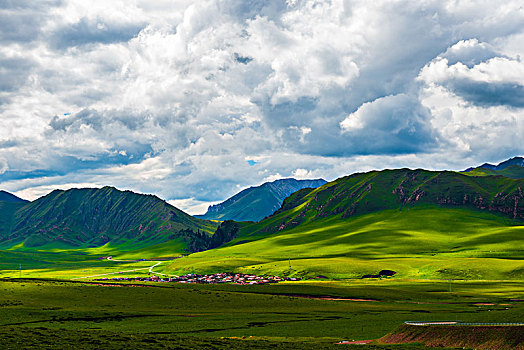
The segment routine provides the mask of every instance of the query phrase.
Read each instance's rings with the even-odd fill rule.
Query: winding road
[[[157,263],[153,265],[148,267],[134,269],[130,270],[120,271],[108,273],[93,275],[80,277],[72,278],[72,280],[90,278],[119,274],[131,272],[141,271],[144,270],[148,270],[149,273],[152,273],[153,268],[161,264],[163,262],[161,261],[154,261]],[[125,262],[125,260],[114,260],[109,257],[107,260],[123,262]],[[161,274],[164,275],[166,274]]]

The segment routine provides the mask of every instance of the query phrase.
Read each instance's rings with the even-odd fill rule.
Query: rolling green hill
[[[358,278],[367,274],[375,274],[384,269],[397,271],[395,278],[464,279],[524,279],[524,225],[513,220],[489,213],[470,209],[455,209],[422,206],[403,210],[388,210],[342,219],[340,214],[320,219],[275,233],[262,233],[250,234],[250,227],[243,227],[239,237],[220,248],[192,254],[165,267],[163,272],[179,274],[195,271],[206,273],[225,271],[234,271],[247,273],[287,275],[301,277],[326,276],[330,278]]]
[[[339,215],[342,220],[353,216],[385,210],[408,208],[423,205],[475,209],[504,215],[513,219],[524,220],[524,179],[516,180],[500,176],[472,177],[453,172],[400,169],[396,170],[373,171],[366,173],[358,173],[341,178],[315,189],[304,189],[293,194],[284,201],[281,208],[270,217],[259,223],[245,226],[252,234],[259,232],[270,233],[281,231],[323,218]]]
[[[284,199],[294,192],[304,188],[316,188],[326,183],[324,179],[308,180],[298,180],[290,178],[268,182],[256,187],[251,187],[240,192],[220,204],[210,206],[205,214],[197,217],[204,219],[245,221],[258,221],[272,214],[279,209]]]
[[[171,256],[184,250],[197,251],[212,248],[158,267],[159,271],[170,274],[234,271],[313,277],[321,275],[333,278],[357,278],[366,274],[375,274],[384,269],[396,271],[399,278],[524,279],[524,180],[498,176],[469,176],[455,172],[397,169],[354,174],[341,178],[317,188],[306,188],[291,194],[274,214],[258,222],[243,222],[225,221],[220,224],[191,217],[154,196],[124,192],[111,188],[56,191],[31,203],[3,203],[0,218],[2,225],[0,246],[8,247],[21,242],[26,247],[77,249],[84,251],[90,247],[89,254],[106,254],[111,248],[111,255],[138,259],[145,256]]]
[[[375,171],[347,176],[315,189],[304,189],[289,196],[276,213],[258,223],[238,223],[239,228],[235,238],[220,248],[194,254],[171,265],[166,271],[180,273],[191,269],[208,272],[229,269],[246,272],[285,274],[304,276],[324,275],[343,278],[374,274],[383,269],[389,269],[399,272],[399,276],[414,278],[524,278],[523,250],[524,246],[524,181],[498,176],[472,177],[453,172],[440,172],[401,169],[395,170]]]
[[[57,190],[33,202],[16,206],[3,204],[6,209],[0,217],[2,225],[0,239],[1,246],[23,243],[24,247],[37,247],[48,246],[65,248],[76,247],[97,247],[109,243],[113,245],[141,246],[161,243],[167,241],[178,242],[178,246],[182,248],[192,242],[193,238],[214,232],[217,225],[213,222],[196,219],[172,206],[155,196],[138,194],[128,191],[120,191],[111,187],[105,187],[101,189],[90,188],[84,189],[73,189],[66,191]]]

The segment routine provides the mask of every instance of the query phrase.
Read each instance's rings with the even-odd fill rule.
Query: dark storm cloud
[[[491,46],[484,43],[480,43],[476,38],[471,40],[467,40],[461,41],[446,50],[443,54],[439,55],[441,57],[447,59],[449,65],[453,65],[460,62],[460,63],[465,65],[469,68],[496,57],[505,57],[494,50]]]
[[[2,141],[0,141],[0,149],[7,148],[15,147],[20,144],[19,143],[18,141],[10,139]]]
[[[340,125],[343,130],[341,142],[345,146],[341,151],[342,155],[359,154],[403,154],[429,151],[438,145],[437,136],[437,131],[432,128],[430,122],[432,116],[429,110],[421,105],[417,98],[403,94],[380,98],[372,102],[364,104],[354,113],[348,116]]]
[[[494,50],[489,44],[480,42],[476,39],[461,41],[450,47],[442,54],[425,66],[420,72],[421,80],[440,85],[473,105],[483,107],[504,106],[512,108],[524,108],[524,87],[522,83],[524,69],[520,67],[522,63],[519,57],[510,57]]]
[[[99,155],[93,155],[93,159],[80,159],[74,156],[69,156],[57,155],[51,156],[48,162],[49,167],[45,169],[38,169],[27,171],[12,171],[8,170],[4,173],[0,175],[0,181],[6,181],[22,179],[36,179],[57,176],[64,176],[70,173],[79,171],[100,169],[109,166],[127,165],[141,162],[144,158],[144,154],[152,154],[153,151],[150,145],[135,143],[132,149],[128,149],[125,155],[120,154],[115,152],[111,154],[107,153]]]
[[[83,18],[78,22],[73,24],[58,28],[51,35],[49,39],[50,44],[53,48],[61,50],[67,48],[92,44],[108,44],[121,42],[125,42],[136,36],[144,27],[145,25],[141,23],[112,23],[101,20],[102,19],[92,20],[87,18]]]
[[[233,1],[229,0],[225,1],[224,8],[229,10],[230,13],[242,20],[249,19],[253,19],[257,16],[267,17],[273,20],[278,20],[287,7],[287,4],[285,0],[274,0],[270,1],[262,0],[240,1]]]
[[[243,64],[247,64],[253,60],[253,58],[247,56],[243,56],[237,53],[234,53],[234,59],[238,62]]]
[[[155,156],[156,154],[150,141],[145,133],[141,138],[137,135],[141,135],[140,130],[146,129],[145,124],[149,117],[128,111],[116,110],[98,111],[94,109],[86,109],[72,115],[54,116],[49,123],[49,128],[46,134],[49,139],[76,139],[83,140],[91,138],[96,138],[105,140],[103,147],[96,143],[88,143],[72,155],[62,155],[69,152],[58,152],[51,154],[49,162],[54,163],[49,168],[62,170],[67,173],[76,169],[94,169],[98,167],[127,165],[141,162],[147,157]],[[70,145],[71,149],[75,147],[75,143]],[[132,133],[138,133],[131,138]]]
[[[464,79],[454,79],[445,83],[444,86],[448,89],[472,104],[483,107],[500,106],[506,106],[511,107],[524,108],[524,86],[517,83],[503,82],[487,82]]]
[[[273,105],[269,101],[265,101],[259,105],[266,118],[268,125],[274,129],[279,129],[288,127],[296,124],[298,120],[299,123],[305,123],[312,118],[311,114],[315,114],[318,104],[318,98],[308,97],[301,97],[296,101],[287,101]]]
[[[54,116],[50,122],[49,125],[53,130],[58,131],[66,131],[74,126],[77,129],[81,127],[82,125],[89,126],[96,130],[100,130],[102,125],[102,116],[95,111],[89,110],[84,110],[72,116],[66,116],[62,117]]]

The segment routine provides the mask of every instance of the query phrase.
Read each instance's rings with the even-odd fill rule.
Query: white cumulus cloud
[[[232,0],[178,1],[112,1],[49,0],[39,1],[3,1],[0,14],[0,68],[0,187],[33,198],[53,188],[75,184],[111,185],[146,193],[155,193],[188,209],[227,198],[242,188],[282,177],[322,177],[330,180],[354,171],[385,167],[404,166],[458,169],[487,161],[493,162],[524,153],[522,120],[524,75],[522,62],[524,17],[521,1],[438,1],[286,0],[241,2]]]

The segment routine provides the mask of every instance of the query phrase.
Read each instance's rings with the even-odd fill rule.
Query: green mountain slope
[[[101,246],[109,242],[114,245],[120,244],[133,245],[155,244],[171,240],[179,241],[181,247],[185,245],[195,236],[201,236],[201,232],[213,233],[217,225],[213,222],[196,219],[172,206],[155,196],[138,194],[128,191],[120,191],[111,187],[105,187],[101,189],[73,189],[66,191],[57,190],[35,201],[12,210],[9,230],[5,218],[0,241],[2,245],[23,242],[25,247],[37,247],[47,245],[53,245],[61,247],[92,247]]]
[[[524,181],[498,176],[472,177],[453,172],[440,172],[402,169],[395,170],[375,171],[347,176],[315,189],[304,189],[289,196],[275,214],[257,223],[239,223],[235,239],[219,248],[193,254],[182,262],[170,267],[171,272],[181,273],[190,269],[209,272],[226,268],[246,272],[289,274],[301,276],[357,277],[367,274],[375,274],[384,268],[399,272],[399,276],[414,278],[524,278]]]
[[[446,207],[460,207],[492,212],[504,215],[513,219],[524,220],[524,181],[502,177],[473,177],[454,172],[444,171],[440,172],[421,170],[400,169],[396,170],[375,171],[355,174],[341,178],[315,189],[304,189],[289,196],[275,214],[257,224],[246,225],[244,230],[253,233],[271,233],[280,231],[323,218],[338,215],[343,219],[358,215],[385,210],[407,208],[422,205],[432,205]]]
[[[260,233],[251,235],[244,228],[242,236],[219,248],[193,254],[165,268],[164,272],[179,274],[194,271],[205,273],[224,271],[235,271],[247,273],[287,275],[302,277],[314,277],[321,275],[333,278],[358,278],[367,274],[375,274],[384,269],[396,271],[399,278],[524,279],[524,225],[513,220],[486,212],[463,208],[457,209],[420,206],[414,208],[399,210],[386,210],[343,219],[338,215],[319,219],[290,229],[271,234]]]
[[[316,188],[326,183],[324,179],[308,180],[298,180],[290,178],[291,179],[283,179],[265,183],[259,186],[251,187],[240,192],[220,204],[210,206],[205,214],[197,217],[204,219],[247,221],[258,221],[272,214],[279,209],[284,199],[294,192],[304,188]]]
[[[11,229],[13,216],[16,211],[28,203],[28,201],[22,199],[8,192],[4,191],[0,191],[0,237],[8,235]]]
[[[9,235],[11,231],[15,212],[26,205],[26,202],[12,202],[0,201],[0,242],[2,241],[2,237],[5,237]]]

